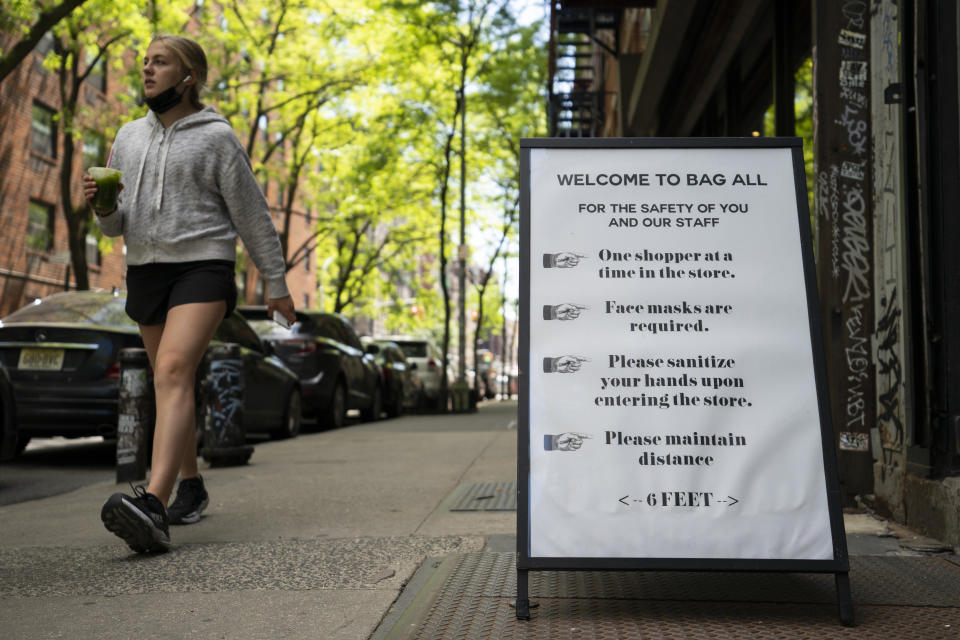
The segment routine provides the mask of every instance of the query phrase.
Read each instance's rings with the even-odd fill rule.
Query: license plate
[[[22,348],[20,354],[18,368],[22,370],[44,370],[57,371],[62,369],[65,353],[63,349],[38,349]]]

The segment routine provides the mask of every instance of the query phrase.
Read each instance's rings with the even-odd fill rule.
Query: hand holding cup
[[[123,173],[117,170],[104,167],[92,167],[83,175],[84,187],[84,196],[95,212],[113,212],[117,206],[117,197],[123,186],[120,181]]]

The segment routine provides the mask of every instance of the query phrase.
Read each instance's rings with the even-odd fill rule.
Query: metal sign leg
[[[530,605],[528,591],[528,570],[517,569],[517,586],[516,615],[517,619],[530,620]]]
[[[841,623],[845,626],[854,626],[854,612],[848,572],[836,572],[835,577],[839,617]]]

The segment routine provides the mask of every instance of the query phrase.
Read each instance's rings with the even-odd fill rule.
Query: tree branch
[[[0,58],[0,84],[9,75],[36,46],[45,34],[49,31],[61,20],[87,0],[64,0],[64,1],[41,12],[27,34],[14,44],[12,48]]]

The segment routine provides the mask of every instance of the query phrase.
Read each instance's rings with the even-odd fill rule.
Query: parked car
[[[22,450],[31,437],[63,436],[72,437],[99,435],[111,438],[116,436],[120,378],[119,351],[125,347],[143,347],[137,326],[124,312],[125,294],[118,292],[83,291],[54,294],[20,309],[0,320],[0,364],[7,369],[13,389],[18,436],[17,447]],[[244,396],[243,423],[248,433],[267,433],[275,437],[293,437],[300,429],[300,393],[296,376],[277,358],[267,353],[252,329],[237,312],[223,320],[213,338],[214,343],[232,342],[240,345],[243,359],[246,391]]]
[[[422,383],[415,371],[416,365],[409,362],[398,344],[392,342],[368,338],[364,340],[367,352],[372,354],[380,367],[383,381],[384,403],[388,416],[393,417],[400,415],[404,410],[416,409],[421,401]]]
[[[372,355],[367,353],[351,324],[344,315],[314,311],[297,311],[297,321],[287,330],[268,317],[264,306],[243,306],[238,310],[247,319],[262,341],[299,376],[305,415],[316,418],[321,425],[336,428],[343,426],[348,409],[359,409],[363,420],[370,421],[379,419],[383,405],[381,372]]]
[[[9,375],[4,367],[0,364],[0,461],[10,460],[22,451],[22,447],[18,446],[18,434],[16,429],[12,387],[9,379]]]
[[[397,344],[421,381],[422,386],[421,409],[438,407],[442,380],[444,376],[443,359],[440,350],[429,339],[406,336],[380,336],[375,339],[393,342]],[[448,390],[452,381],[448,373]]]

